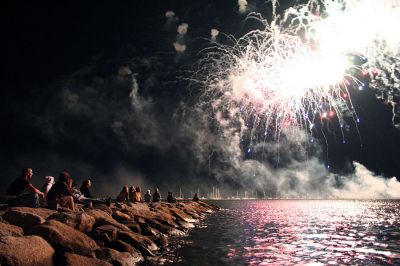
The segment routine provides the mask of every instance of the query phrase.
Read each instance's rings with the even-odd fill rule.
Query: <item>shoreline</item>
[[[112,203],[110,207],[100,204],[86,209],[80,204],[75,212],[63,208],[52,210],[43,208],[11,207],[4,208],[0,212],[0,265],[131,265],[140,264],[150,260],[168,246],[169,238],[189,235],[189,230],[211,213],[220,209],[215,206],[201,201],[197,202],[187,200],[183,200],[175,203]]]

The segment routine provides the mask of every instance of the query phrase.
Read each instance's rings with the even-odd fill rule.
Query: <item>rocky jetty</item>
[[[76,211],[70,211],[66,209],[52,210],[41,208],[14,207],[6,208],[0,211],[0,265],[134,265],[152,257],[168,245],[169,237],[188,235],[188,230],[193,227],[195,223],[218,208],[202,202],[193,202],[189,201],[174,203],[129,203],[125,204],[113,203],[110,207],[103,205],[96,205],[90,208],[79,206]]]

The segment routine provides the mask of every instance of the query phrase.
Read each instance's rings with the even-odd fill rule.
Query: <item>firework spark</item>
[[[206,97],[211,103],[212,112],[218,117],[224,117],[225,124],[239,119],[256,143],[260,131],[264,137],[269,133],[278,139],[283,129],[294,128],[304,128],[311,134],[316,120],[324,121],[335,118],[342,127],[345,123],[343,112],[350,113],[356,123],[359,122],[350,97],[352,90],[360,90],[369,85],[382,97],[394,106],[393,94],[398,93],[399,52],[400,34],[393,31],[393,27],[400,24],[400,6],[398,1],[378,0],[345,0],[341,1],[327,0],[310,0],[308,3],[287,8],[282,17],[275,13],[277,1],[273,1],[274,19],[270,23],[256,13],[249,14],[248,19],[255,19],[263,23],[265,28],[251,31],[239,39],[228,36],[233,45],[218,44],[207,50],[207,55],[203,61],[200,73],[205,74]]]

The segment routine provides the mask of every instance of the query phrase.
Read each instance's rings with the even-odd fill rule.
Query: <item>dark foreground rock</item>
[[[9,236],[7,237],[2,237],[0,240],[0,265],[53,265],[53,259],[55,251],[50,244],[46,242],[43,238],[36,236],[27,236],[15,237]]]
[[[168,246],[169,237],[188,235],[188,230],[194,227],[196,222],[207,214],[218,209],[203,202],[181,202],[172,204],[168,203],[117,203],[110,206],[98,205],[86,209],[81,206],[74,212],[62,209],[57,211],[40,208],[15,207],[4,209],[0,212],[0,265],[77,265],[81,266],[90,265],[134,265],[155,255],[162,248]]]

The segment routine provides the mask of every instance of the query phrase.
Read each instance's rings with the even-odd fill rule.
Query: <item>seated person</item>
[[[129,190],[128,186],[124,186],[119,194],[116,199],[116,201],[121,203],[124,202],[129,202]]]
[[[151,191],[149,190],[147,190],[144,196],[144,201],[147,203],[151,202]]]
[[[20,206],[31,207],[35,208],[40,206],[39,197],[44,197],[44,193],[31,184],[31,180],[33,176],[33,172],[31,168],[24,168],[22,172],[22,176],[14,180],[10,186],[7,192],[8,195],[13,196],[12,198],[8,200],[8,204],[12,206]]]
[[[72,210],[76,209],[75,208],[74,200],[72,192],[69,189],[68,185],[70,177],[69,173],[65,172],[61,172],[59,176],[59,180],[52,186],[47,195],[47,202],[49,206],[57,210],[57,206],[66,207]]]
[[[128,195],[129,193],[129,202],[136,202],[134,201],[135,197],[135,188],[136,187],[132,186],[128,188],[130,189],[127,191],[129,191]]]
[[[161,195],[159,191],[159,188],[155,188],[155,190],[153,194],[152,201],[153,202],[161,202]]]
[[[197,201],[195,202],[199,201],[199,198],[197,193],[195,193],[193,197],[193,201]]]
[[[110,206],[111,202],[111,198],[105,199],[106,200],[94,198],[86,198],[79,189],[76,188],[76,184],[72,182],[71,185],[71,191],[73,195],[74,201],[74,202],[79,203],[81,203],[89,207],[93,204],[91,203],[105,204],[108,206]]]
[[[169,203],[175,203],[176,202],[176,198],[174,196],[173,198],[173,193],[172,192],[168,192],[167,201]]]
[[[141,190],[140,187],[136,187],[134,195],[134,202],[141,202],[142,200],[141,194]]]
[[[91,194],[90,189],[92,185],[91,180],[85,180],[82,184],[82,185],[80,189],[80,190],[85,197],[88,198],[93,198]]]
[[[54,181],[54,177],[52,176],[45,176],[45,181],[43,186],[42,186],[41,190],[44,194],[45,198],[46,197],[48,192],[52,186],[53,186],[55,182]]]

